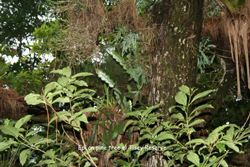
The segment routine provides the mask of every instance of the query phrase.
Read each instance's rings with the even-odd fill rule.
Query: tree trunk
[[[196,1],[191,0],[187,1],[179,0],[166,0],[154,7],[154,14],[156,23],[159,25],[159,32],[158,41],[155,47],[154,53],[152,53],[151,72],[151,78],[149,98],[149,104],[152,105],[159,103],[165,104],[162,110],[167,117],[168,113],[168,108],[175,103],[174,96],[178,92],[178,87],[184,84],[191,87],[195,86],[196,81],[197,53],[196,49],[199,44],[199,39],[201,30],[202,18],[202,10],[203,2],[202,0]]]
[[[190,87],[194,87],[196,82],[197,53],[196,49],[199,43],[202,21],[202,14],[203,0],[163,0],[162,2],[154,7],[153,12],[154,19],[158,26],[159,37],[157,37],[157,41],[154,52],[152,53],[150,90],[148,102],[150,106],[160,103],[164,104],[161,109],[166,119],[168,116],[168,108],[175,104],[174,96],[178,91],[178,87],[184,84]],[[164,166],[163,158],[159,155],[152,155],[146,163],[146,166],[156,167],[157,166]]]

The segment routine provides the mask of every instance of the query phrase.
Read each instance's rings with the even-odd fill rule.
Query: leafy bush
[[[221,166],[228,167],[227,162],[224,160],[227,154],[234,152],[239,153],[243,153],[239,148],[243,143],[248,141],[247,138],[250,133],[249,127],[245,129],[239,127],[234,124],[223,125],[218,127],[209,134],[206,139],[200,138],[194,138],[195,126],[205,121],[202,119],[197,119],[201,110],[208,108],[214,108],[209,104],[202,104],[193,109],[192,105],[215,90],[209,90],[196,94],[197,89],[188,87],[184,85],[179,88],[180,91],[174,96],[177,104],[169,109],[170,113],[168,121],[163,121],[163,115],[158,113],[160,104],[146,108],[141,110],[126,112],[127,123],[120,121],[118,125],[110,123],[107,134],[99,137],[103,143],[106,143],[106,147],[110,149],[108,152],[114,164],[119,166],[121,164],[126,167],[137,166],[143,166],[142,160],[156,152],[166,159],[167,166],[178,166],[182,164],[186,164],[199,167]],[[0,151],[7,155],[10,149],[18,156],[21,164],[27,166],[33,165],[37,166],[41,165],[54,166],[85,165],[86,167],[92,165],[97,166],[95,161],[99,160],[90,153],[94,150],[83,149],[79,149],[82,144],[83,148],[88,148],[83,135],[82,123],[89,124],[86,114],[88,112],[96,112],[99,107],[92,107],[82,108],[84,102],[88,100],[92,100],[92,96],[95,92],[90,89],[85,89],[88,85],[85,81],[77,79],[79,77],[85,77],[93,74],[84,72],[71,76],[71,70],[68,66],[66,69],[51,71],[61,75],[56,82],[52,82],[47,85],[41,95],[32,93],[25,97],[27,104],[32,105],[44,104],[47,111],[48,117],[52,114],[54,118],[48,119],[47,132],[47,136],[37,127],[32,127],[22,128],[30,120],[32,116],[28,115],[15,122],[6,119],[0,127]],[[118,134],[121,135],[128,129],[129,133],[137,131],[139,134],[139,138],[137,142],[131,145],[119,143],[116,146],[108,147],[109,143],[116,138]],[[63,128],[69,125],[80,134],[80,140],[74,140]],[[56,125],[56,133],[49,133],[49,129],[54,121],[62,123],[62,135],[57,135],[61,132]],[[113,102],[116,98],[109,97],[108,89],[106,89],[107,97],[107,108],[112,107]],[[56,112],[55,105],[66,105],[70,107],[66,110]],[[97,123],[98,126],[103,126],[103,133],[106,133],[105,127],[107,122],[112,122],[112,120],[105,121],[103,118],[102,123]],[[67,148],[74,144],[78,145],[78,151],[74,148]],[[102,105],[102,102],[95,99],[95,105]],[[64,144],[68,140],[72,144]],[[123,127],[123,131],[119,130]]]
[[[57,82],[50,82],[45,88],[42,95],[31,93],[25,97],[27,104],[32,105],[44,104],[47,110],[48,118],[51,113],[49,113],[48,106],[51,108],[54,116],[48,123],[48,129],[53,121],[63,122],[73,127],[73,129],[80,133],[81,143],[77,141],[74,141],[66,131],[64,131],[65,135],[74,143],[78,145],[83,144],[86,148],[86,143],[83,137],[83,131],[81,127],[81,122],[88,123],[86,112],[96,112],[97,110],[92,107],[82,109],[81,106],[83,99],[91,99],[94,92],[93,90],[83,88],[77,91],[77,86],[82,87],[88,86],[86,82],[82,80],[77,80],[77,77],[83,77],[93,75],[90,73],[79,73],[71,77],[71,69],[68,67],[61,70],[55,70],[51,72],[63,75],[58,78]],[[10,147],[14,147],[18,148],[21,146],[22,150],[18,157],[22,165],[31,163],[33,153],[38,151],[38,154],[42,154],[41,159],[37,165],[60,166],[67,166],[76,163],[81,164],[86,162],[85,166],[90,166],[90,162],[96,166],[94,160],[98,160],[90,155],[90,151],[81,149],[79,149],[80,153],[76,153],[75,150],[62,153],[63,143],[59,144],[59,149],[55,150],[57,142],[57,136],[47,134],[47,138],[39,135],[37,128],[33,128],[25,129],[21,127],[31,119],[32,115],[28,115],[14,123],[9,121],[8,119],[4,121],[4,125],[1,125],[0,129],[4,135],[9,136],[0,143],[0,151],[6,150]],[[53,105],[58,103],[63,104],[69,104],[69,111],[62,111],[56,112]]]
[[[228,166],[227,162],[224,160],[227,154],[232,152],[243,153],[239,148],[243,143],[248,141],[247,138],[250,133],[249,127],[248,129],[241,128],[234,124],[230,124],[221,126],[212,131],[206,139],[200,138],[196,138],[192,139],[192,135],[195,131],[195,126],[203,122],[203,119],[195,119],[201,112],[196,112],[208,108],[212,108],[211,104],[203,104],[190,111],[191,106],[195,101],[204,97],[213,92],[215,90],[209,90],[193,95],[198,90],[191,87],[191,89],[184,85],[179,88],[180,91],[176,94],[175,99],[178,104],[170,108],[170,113],[174,108],[178,109],[177,112],[171,113],[170,120],[160,123],[159,120],[163,115],[153,111],[159,107],[159,105],[150,107],[145,110],[138,111],[127,113],[126,116],[130,119],[125,126],[124,130],[129,127],[138,129],[141,136],[138,141],[139,142],[129,146],[122,144],[117,145],[118,148],[130,148],[128,149],[113,150],[110,154],[114,154],[124,157],[118,160],[126,167],[143,165],[139,160],[142,156],[155,152],[161,153],[161,155],[167,157],[167,166],[177,166],[185,163],[190,164],[190,166],[204,167],[217,166]]]

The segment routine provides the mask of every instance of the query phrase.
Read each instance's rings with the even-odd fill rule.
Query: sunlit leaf
[[[65,68],[57,70],[54,70],[50,72],[52,73],[56,73],[66,76],[67,78],[70,77],[71,73],[71,71],[70,67],[65,67]]]
[[[5,142],[0,142],[0,151],[3,151],[7,149],[7,148],[11,145]]]
[[[62,77],[58,78],[58,81],[57,81],[61,86],[66,87],[66,86],[68,82],[68,78],[64,77]]]
[[[52,159],[54,159],[55,155],[55,150],[51,149],[49,151],[48,149],[44,155],[45,156],[47,156],[51,158]]]
[[[171,118],[175,119],[179,119],[179,121],[184,121],[184,116],[180,113],[176,113],[178,114],[173,114],[172,113]]]
[[[206,144],[206,142],[202,139],[194,139],[189,141],[184,145],[195,144],[199,143],[202,144]]]
[[[202,104],[204,105],[200,105],[193,110],[190,115],[191,115],[197,111],[200,111],[206,108],[212,108],[214,107],[210,104]]]
[[[195,153],[191,151],[191,153],[190,151],[187,155],[187,159],[194,164],[199,167],[200,163],[200,161],[199,156]]]
[[[115,85],[114,81],[105,73],[101,70],[100,69],[96,69],[96,72],[99,78],[101,78],[101,80],[102,80],[109,85],[109,87],[113,88]]]
[[[72,84],[76,84],[75,85],[88,87],[87,83],[85,81],[79,80],[75,80],[77,81],[73,81]]]
[[[183,84],[180,88],[179,86],[179,90],[183,92],[188,95],[190,95],[190,88],[188,86],[184,85]]]
[[[5,125],[0,127],[1,130],[4,134],[12,136],[16,138],[17,139],[18,139],[18,135],[19,133],[17,128]]]
[[[168,132],[162,132],[157,136],[156,140],[160,141],[165,140],[171,139],[172,140],[176,140],[176,139],[173,135]]]
[[[200,98],[202,98],[215,91],[216,90],[208,90],[203,92],[196,94],[198,95],[195,95],[191,102],[192,103],[196,100]]]
[[[19,157],[21,165],[23,166],[25,163],[27,159],[27,155],[30,153],[30,149],[26,149],[21,152]]]
[[[233,141],[220,141],[219,143],[225,144],[226,145],[230,148],[237,152],[239,152],[239,148],[237,147]]]
[[[24,99],[28,105],[37,105],[43,103],[44,103],[44,101],[41,95],[32,93],[28,94],[27,97],[26,95]]]
[[[57,83],[56,82],[52,82],[50,83],[45,86],[44,95],[47,95],[47,93],[54,89],[56,87]]]
[[[93,74],[92,73],[84,72],[80,72],[82,73],[78,73],[71,77],[71,78],[84,77],[89,76],[93,76]]]
[[[201,123],[206,122],[202,119],[199,119],[195,120],[189,124],[189,127],[191,127]]]
[[[188,105],[187,104],[187,95],[186,94],[182,92],[178,92],[175,96],[175,101],[180,104],[184,106]]]
[[[70,101],[69,97],[59,97],[53,101],[52,104],[58,102],[65,103],[69,103]]]
[[[15,123],[15,128],[19,128],[18,129],[23,125],[29,121],[31,119],[32,115],[26,115],[26,116],[22,118]]]

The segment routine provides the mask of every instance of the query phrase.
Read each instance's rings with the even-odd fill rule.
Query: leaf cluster
[[[191,104],[213,92],[215,90],[208,90],[197,94],[193,94],[198,90],[193,88],[189,88],[184,85],[179,88],[180,91],[176,94],[175,99],[178,104],[170,108],[171,112],[175,107],[180,109],[184,112],[175,113],[170,116],[171,120],[159,123],[159,119],[161,119],[162,115],[156,112],[152,112],[160,106],[158,105],[150,107],[144,110],[127,113],[126,116],[130,118],[124,127],[124,131],[128,128],[135,128],[139,130],[140,136],[138,143],[128,147],[131,148],[136,147],[139,149],[115,150],[110,153],[119,153],[129,161],[120,161],[126,166],[130,166],[143,165],[137,160],[150,153],[157,152],[167,157],[167,166],[177,166],[180,164],[188,163],[192,166],[202,167],[217,166],[221,165],[227,167],[228,165],[225,160],[224,160],[227,154],[233,152],[242,153],[239,148],[243,143],[247,142],[247,137],[250,133],[249,128],[244,129],[232,124],[225,125],[218,127],[212,131],[206,139],[200,138],[191,138],[191,134],[195,132],[195,126],[205,121],[201,119],[194,119],[200,114],[197,112],[206,108],[212,108],[212,106],[208,104],[201,105],[194,109],[190,113],[189,109]],[[132,152],[136,152],[135,156],[130,153]],[[132,159],[136,161],[131,161]]]

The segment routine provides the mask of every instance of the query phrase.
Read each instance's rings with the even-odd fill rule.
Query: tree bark
[[[167,117],[168,113],[168,108],[175,103],[174,97],[178,90],[178,87],[184,84],[191,87],[194,87],[196,83],[196,72],[197,62],[196,49],[199,43],[202,21],[202,14],[203,0],[196,1],[190,0],[186,1],[180,0],[166,0],[155,6],[153,16],[154,14],[156,23],[159,25],[158,30],[159,34],[154,52],[152,54],[150,91],[148,101],[150,105],[161,103],[165,106],[161,110]]]
[[[155,46],[155,50],[152,54],[150,91],[148,101],[149,105],[154,105],[159,103],[163,103],[161,110],[167,119],[168,115],[168,108],[176,103],[174,97],[178,91],[178,87],[185,84],[190,87],[194,87],[196,83],[197,52],[196,49],[199,44],[199,41],[202,24],[202,16],[203,0],[163,0],[162,2],[154,7],[153,12],[154,19],[158,26],[158,30],[159,34],[157,38],[157,42]],[[146,164],[146,166],[164,166],[165,163],[161,155],[151,155]]]

